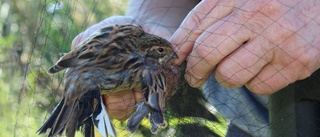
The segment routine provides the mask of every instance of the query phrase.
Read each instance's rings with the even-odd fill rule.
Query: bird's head
[[[149,57],[156,59],[161,64],[165,64],[171,59],[178,58],[177,54],[174,51],[172,47],[170,42],[165,39],[155,35],[144,33],[146,34],[142,35],[139,41],[140,49],[144,55],[148,58]]]

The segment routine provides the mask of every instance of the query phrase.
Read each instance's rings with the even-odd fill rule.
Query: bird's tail
[[[100,95],[100,100],[98,102],[97,106],[94,111],[92,115],[92,120],[95,126],[101,134],[105,137],[108,137],[106,136],[110,135],[114,137],[116,136],[116,133],[113,125],[112,124],[108,114],[105,108],[105,104],[104,106],[103,101]]]
[[[64,99],[62,99],[57,106],[56,106],[51,115],[46,121],[40,128],[37,132],[37,134],[41,134],[46,133],[46,131],[50,128],[52,129],[53,126],[60,113],[61,112],[64,105]],[[54,136],[51,134],[47,135],[50,136]],[[57,132],[56,134],[62,134],[58,132]]]
[[[70,105],[67,104],[65,98],[63,98],[53,111],[50,117],[37,132],[39,134],[47,133],[46,132],[49,128],[51,129],[48,135],[48,137],[57,136],[55,135],[60,135],[65,131],[67,137],[74,137],[76,131],[82,129],[83,133],[86,137],[94,137],[94,131],[93,124],[91,118],[91,117],[94,112],[94,108],[96,108],[95,106],[100,98],[100,91],[98,90],[94,90],[92,91],[88,91],[86,94],[82,95],[80,99],[76,99],[70,103]]]
[[[54,109],[52,114],[49,118],[44,124],[38,131],[37,133],[40,134],[45,133],[49,128],[51,129],[48,135],[48,137],[59,135],[61,135],[64,131],[65,129],[66,133],[66,136],[69,137],[73,137],[75,133],[77,126],[76,127],[77,121],[75,120],[79,118],[79,108],[75,107],[78,105],[78,102],[76,101],[73,102],[70,106],[65,104],[65,99],[62,99],[55,109]]]

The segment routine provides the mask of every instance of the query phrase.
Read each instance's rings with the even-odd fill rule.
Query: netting
[[[0,136],[48,136],[45,134],[37,135],[36,132],[50,115],[52,111],[61,99],[64,90],[63,73],[49,75],[47,71],[63,54],[69,52],[74,38],[89,27],[107,18],[117,18],[109,22],[116,23],[123,18],[124,23],[140,24],[147,32],[159,35],[169,40],[174,32],[176,33],[171,40],[179,56],[189,62],[180,66],[182,73],[174,95],[168,99],[164,114],[168,122],[168,126],[156,135],[150,134],[150,125],[147,118],[143,120],[141,125],[135,133],[129,133],[126,129],[126,121],[112,120],[119,136],[252,136],[320,136],[320,86],[319,67],[320,19],[319,2],[289,1],[282,0],[266,1],[253,1],[249,0],[235,1],[222,0],[218,1],[203,0],[195,7],[200,1],[194,0],[169,0],[164,4],[156,0],[142,0],[130,3],[142,5],[128,11],[127,6],[129,2],[125,0],[74,0],[66,1],[50,0],[34,1],[2,0],[0,4],[0,119]],[[130,15],[130,19],[124,19],[122,15]],[[189,85],[202,86],[198,88],[194,88]],[[255,93],[268,94],[275,93],[271,95],[260,95]],[[76,136],[82,136],[79,131]],[[97,137],[101,135],[96,131]]]

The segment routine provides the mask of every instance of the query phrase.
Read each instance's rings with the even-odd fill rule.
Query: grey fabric
[[[204,85],[203,90],[205,96],[208,100],[218,111],[223,116],[231,123],[229,124],[235,126],[239,129],[255,137],[267,137],[269,132],[268,115],[267,105],[268,101],[268,96],[256,95],[254,94],[244,87],[238,88],[225,88],[220,85],[216,80],[212,74],[209,79]],[[237,136],[235,132],[236,130],[230,134],[231,130],[232,130],[232,126],[230,126],[227,136]],[[240,137],[240,131],[239,134]]]
[[[228,127],[228,130],[226,134],[226,137],[253,137],[253,136],[246,132],[236,126],[232,124],[231,123]]]

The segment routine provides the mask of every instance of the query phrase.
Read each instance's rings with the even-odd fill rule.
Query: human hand
[[[319,1],[281,0],[270,0],[266,1],[262,0],[202,0],[188,15],[173,36],[171,40],[179,57],[175,62],[178,64],[187,58],[188,62],[185,77],[191,86],[198,87],[202,85],[208,78],[210,74],[214,71],[215,77],[222,86],[235,88],[245,85],[250,91],[260,94],[271,94],[298,80],[304,79],[309,76],[316,70],[320,68],[320,16]]]

